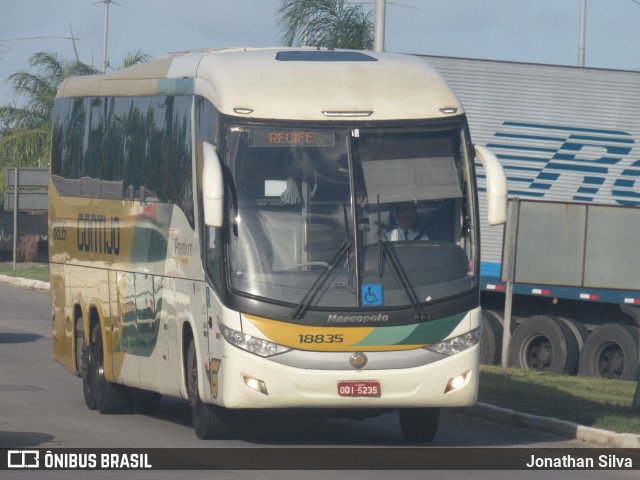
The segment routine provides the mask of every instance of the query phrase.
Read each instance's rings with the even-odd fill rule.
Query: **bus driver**
[[[400,241],[423,240],[428,240],[428,236],[423,232],[416,230],[417,211],[415,205],[412,203],[403,203],[394,208],[398,227],[390,231],[387,235],[388,241]]]

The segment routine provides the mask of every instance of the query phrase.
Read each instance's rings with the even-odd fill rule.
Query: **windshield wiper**
[[[348,237],[342,244],[332,259],[327,265],[320,275],[316,279],[298,305],[295,311],[287,317],[294,320],[299,320],[303,318],[311,303],[330,275],[330,274],[350,249],[353,243],[353,241]]]
[[[349,252],[353,242],[349,234],[348,223],[348,218],[346,204],[343,203],[345,231],[346,231],[346,238],[334,256],[322,272],[316,279],[298,305],[295,311],[287,317],[294,320],[299,320],[303,318],[311,303],[326,281],[334,269],[343,258]],[[350,276],[350,260],[347,256],[347,262]]]
[[[395,278],[399,282],[403,292],[411,304],[416,313],[415,319],[419,321],[424,321],[428,320],[428,316],[425,311],[408,277],[394,253],[387,243],[379,239],[379,247],[381,244],[384,253],[388,260]],[[379,269],[381,264],[381,258],[379,258]]]

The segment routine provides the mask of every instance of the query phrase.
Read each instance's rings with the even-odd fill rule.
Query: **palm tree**
[[[88,75],[98,73],[94,68],[79,62],[70,62],[60,59],[56,54],[49,52],[38,52],[29,59],[29,65],[37,72],[23,71],[11,75],[8,80],[12,85],[13,96],[23,97],[24,101],[21,105],[13,104],[0,106],[0,164],[16,166],[42,166],[48,163],[51,118],[55,96],[59,84],[66,78],[73,75]]]
[[[33,71],[21,71],[10,76],[8,80],[12,85],[13,97],[20,97],[24,101],[19,105],[15,102],[5,105],[0,105],[0,195],[4,187],[3,176],[3,169],[8,166],[21,167],[48,165],[50,153],[51,127],[54,101],[58,87],[62,81],[71,76],[100,74],[98,70],[91,66],[78,61],[68,61],[51,52],[38,52],[29,59],[29,64]],[[127,55],[123,63],[124,67],[150,60],[149,56],[138,51]]]
[[[141,50],[138,50],[134,52],[129,52],[124,59],[121,66],[118,68],[121,69],[126,68],[138,64],[147,62],[153,58],[150,55],[142,53]]]
[[[343,48],[369,50],[373,48],[373,30],[372,11],[365,14],[361,5],[349,5],[346,0],[282,0],[278,9],[278,23],[283,32],[282,41],[286,46],[305,45],[330,48]]]

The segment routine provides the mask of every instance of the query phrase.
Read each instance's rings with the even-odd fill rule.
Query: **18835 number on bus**
[[[314,343],[325,343],[329,344],[334,343],[342,343],[344,340],[343,334],[306,334],[302,335],[298,335],[299,339],[299,343],[303,343],[307,344]]]

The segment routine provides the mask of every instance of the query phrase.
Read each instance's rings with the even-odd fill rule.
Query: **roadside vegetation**
[[[25,278],[40,281],[49,282],[49,265],[45,263],[30,263],[17,262],[15,271],[13,268],[13,262],[9,261],[7,262],[0,262],[0,275]]]
[[[525,413],[564,420],[586,426],[608,430],[620,433],[629,433],[640,434],[640,416],[631,406],[637,382],[607,379],[562,375],[530,370],[509,369],[503,374],[500,366],[482,366],[478,401]]]
[[[374,24],[373,11],[365,12],[363,6],[357,4],[351,5],[347,0],[281,0],[277,13],[279,26],[281,30],[283,44],[289,46],[308,46],[330,48],[339,48],[371,50],[374,44]]]
[[[4,188],[4,167],[45,167],[49,165],[51,137],[51,128],[54,102],[58,86],[67,78],[78,75],[93,75],[101,73],[92,66],[84,63],[78,59],[72,60],[65,59],[53,52],[36,52],[29,59],[30,70],[16,72],[7,78],[11,86],[11,101],[7,103],[0,103],[0,205],[3,201],[2,195]],[[119,69],[145,62],[151,59],[150,55],[145,54],[138,50],[127,55]]]

